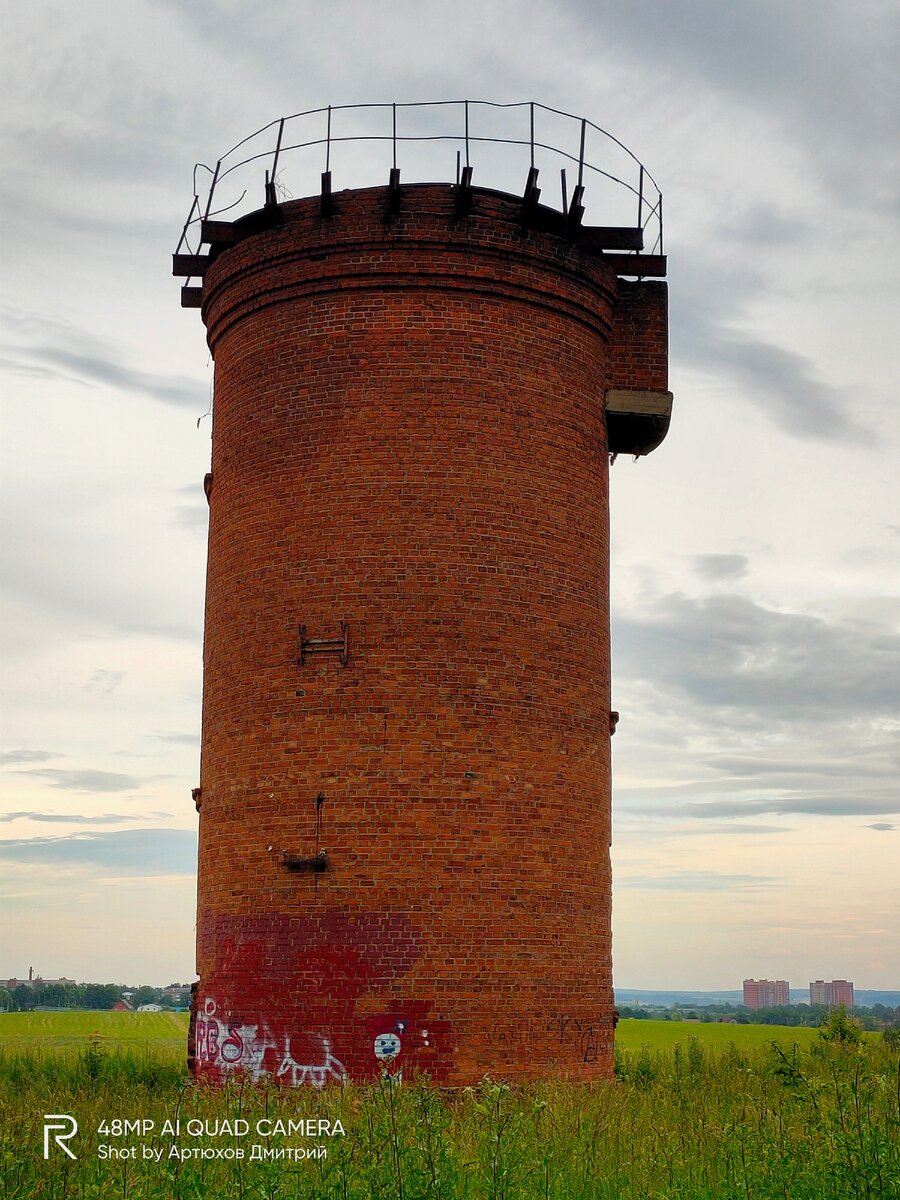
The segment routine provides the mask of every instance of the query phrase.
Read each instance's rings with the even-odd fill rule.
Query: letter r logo
[[[76,1119],[68,1114],[44,1114],[43,1156],[45,1160],[49,1157],[50,1132],[56,1130],[63,1131],[54,1134],[53,1139],[62,1151],[72,1159],[77,1159],[76,1154],[64,1144],[68,1140],[78,1131],[78,1125]],[[65,1124],[56,1124],[50,1122],[65,1122]]]

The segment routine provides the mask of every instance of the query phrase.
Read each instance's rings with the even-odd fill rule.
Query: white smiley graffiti
[[[399,1036],[394,1033],[383,1033],[376,1036],[374,1043],[374,1053],[376,1058],[380,1060],[390,1060],[395,1058],[399,1055],[401,1048],[401,1042]]]

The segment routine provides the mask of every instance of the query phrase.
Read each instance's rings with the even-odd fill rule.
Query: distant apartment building
[[[809,982],[809,1005],[822,1005],[830,1007],[839,1006],[850,1008],[854,1007],[854,985],[852,981],[842,980],[825,981],[819,980]]]
[[[788,981],[783,980],[753,979],[744,979],[743,984],[743,1006],[753,1009],[790,1005],[790,991]]]

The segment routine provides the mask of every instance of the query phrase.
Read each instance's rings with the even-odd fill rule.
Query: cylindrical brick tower
[[[417,1070],[450,1084],[547,1074],[590,1080],[611,1073],[614,1020],[610,928],[610,660],[608,598],[608,393],[618,416],[612,449],[646,450],[667,425],[665,284],[620,279],[620,264],[569,217],[523,219],[523,198],[460,184],[404,186],[392,185],[272,204],[231,225],[207,221],[208,256],[199,297],[215,368],[201,777],[197,984],[190,1037],[194,1071],[214,1079],[234,1071],[299,1084]]]

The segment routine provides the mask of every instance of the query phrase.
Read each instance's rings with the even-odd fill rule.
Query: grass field
[[[232,1083],[222,1089],[191,1086],[184,1069],[186,1018],[183,1014],[45,1013],[0,1015],[0,1194],[7,1200],[114,1200],[367,1200],[897,1200],[900,1195],[900,1063],[879,1036],[853,1045],[826,1043],[811,1029],[621,1021],[616,1080],[587,1086],[548,1081],[511,1087],[486,1079],[477,1087],[446,1092],[421,1081],[292,1090]],[[78,1122],[75,1160],[54,1148],[43,1158],[44,1114],[71,1114]],[[343,1134],[309,1136],[272,1128],[272,1122],[302,1119],[340,1120]]]
[[[95,1037],[108,1049],[146,1049],[167,1057],[184,1057],[188,1022],[187,1013],[69,1012],[0,1013],[0,1048],[51,1051],[82,1048],[88,1038]],[[626,1054],[647,1047],[653,1050],[671,1050],[677,1045],[687,1046],[692,1038],[711,1050],[733,1044],[741,1047],[767,1045],[773,1041],[785,1046],[810,1047],[817,1038],[817,1030],[798,1027],[712,1024],[623,1019],[617,1028],[617,1046]]]
[[[741,1047],[766,1046],[775,1041],[784,1046],[810,1047],[818,1037],[817,1030],[803,1027],[701,1023],[623,1019],[619,1023],[616,1033],[617,1047],[630,1052],[646,1045],[655,1050],[671,1050],[677,1045],[687,1045],[693,1037],[710,1049],[723,1048],[732,1043]]]
[[[96,1036],[105,1047],[137,1050],[144,1049],[163,1056],[178,1055],[184,1058],[189,1014],[168,1012],[148,1013],[101,1011],[0,1013],[0,1050],[64,1051],[83,1048],[89,1038]]]

